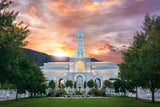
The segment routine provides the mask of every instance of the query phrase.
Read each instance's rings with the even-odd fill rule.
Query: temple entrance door
[[[78,75],[76,79],[77,87],[79,90],[80,92],[83,87],[83,77],[79,75],[79,77]]]

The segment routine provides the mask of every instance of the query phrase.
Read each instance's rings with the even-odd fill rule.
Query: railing
[[[65,98],[91,98],[93,96],[89,95],[65,95]]]

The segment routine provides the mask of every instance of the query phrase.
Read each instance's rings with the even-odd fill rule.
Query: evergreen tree
[[[48,88],[55,89],[55,82],[52,80],[50,80],[48,86],[50,87]]]
[[[72,87],[73,85],[73,81],[71,80],[67,80],[66,83],[66,87]]]
[[[92,79],[88,81],[87,84],[89,87],[89,88],[93,88],[94,85],[95,87],[94,81]]]
[[[11,0],[2,0],[0,3],[0,10],[2,10],[8,7],[9,7],[10,4],[14,2]]]

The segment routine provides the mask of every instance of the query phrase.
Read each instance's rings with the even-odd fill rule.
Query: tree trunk
[[[126,93],[124,91],[124,96],[126,96]]]
[[[153,89],[152,94],[152,103],[154,103],[155,102],[154,91]]]
[[[32,98],[33,94],[31,91],[31,96]]]
[[[136,101],[138,98],[138,90],[136,86]]]
[[[18,100],[18,90],[17,88],[16,95],[16,100]]]

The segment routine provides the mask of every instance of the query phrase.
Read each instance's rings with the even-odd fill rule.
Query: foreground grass
[[[112,97],[112,98],[94,99],[63,99],[45,98],[33,98],[23,99],[19,99],[19,101],[12,100],[8,101],[0,101],[0,107],[160,107],[160,102],[156,102],[155,104],[151,103],[151,101],[143,100],[140,99],[136,101],[134,98],[120,97]]]

